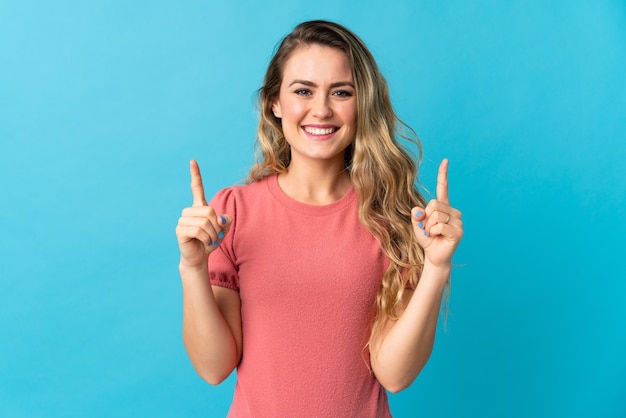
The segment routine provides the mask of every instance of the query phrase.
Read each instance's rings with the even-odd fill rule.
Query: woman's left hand
[[[424,250],[425,256],[425,263],[429,263],[436,267],[450,267],[453,255],[463,235],[463,225],[461,212],[450,205],[448,194],[448,160],[444,159],[439,167],[436,190],[437,198],[430,201],[425,208],[414,207],[412,211],[412,223],[417,240]]]

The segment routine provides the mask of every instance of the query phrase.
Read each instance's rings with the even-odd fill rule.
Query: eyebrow
[[[290,87],[295,84],[301,84],[312,87],[316,87],[317,85],[311,81],[305,80],[296,79],[289,84],[289,88]],[[330,86],[332,88],[348,86],[354,88],[355,88],[353,83],[345,81],[341,82],[332,83]]]

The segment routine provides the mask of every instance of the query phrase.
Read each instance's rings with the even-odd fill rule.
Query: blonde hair
[[[271,105],[279,94],[283,71],[287,61],[296,49],[305,45],[317,44],[338,49],[346,54],[351,64],[355,85],[357,105],[357,127],[355,139],[345,152],[345,161],[358,196],[359,216],[361,221],[379,241],[389,263],[376,298],[376,309],[368,346],[378,334],[388,319],[396,320],[405,307],[403,303],[403,294],[406,288],[416,288],[423,266],[424,252],[415,239],[411,221],[411,209],[415,206],[425,207],[425,200],[416,188],[418,167],[422,151],[420,142],[415,132],[397,117],[392,107],[386,81],[365,44],[353,33],[341,25],[327,21],[317,20],[302,23],[283,39],[269,65],[265,77],[263,86],[259,89],[260,117],[257,135],[257,162],[250,170],[248,182],[255,182],[273,174],[286,173],[290,160],[290,149],[282,131],[280,119],[274,116]],[[412,153],[399,142],[400,137],[417,147],[417,158],[412,158]]]

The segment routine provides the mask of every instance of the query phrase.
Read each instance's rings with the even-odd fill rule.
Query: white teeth
[[[315,135],[327,135],[332,133],[337,130],[335,129],[337,128],[324,128],[326,129],[319,128],[305,127],[304,130],[308,133]]]

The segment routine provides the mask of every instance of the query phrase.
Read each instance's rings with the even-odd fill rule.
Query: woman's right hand
[[[208,255],[217,248],[229,230],[232,220],[230,216],[225,214],[217,215],[214,209],[208,205],[205,199],[204,190],[200,170],[196,161],[192,160],[190,163],[191,187],[193,198],[192,206],[184,209],[176,227],[176,233],[181,254],[180,266],[194,269],[207,267]]]

